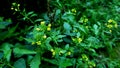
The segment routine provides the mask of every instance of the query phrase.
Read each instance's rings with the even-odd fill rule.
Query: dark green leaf
[[[24,59],[22,58],[18,59],[14,64],[14,67],[17,68],[26,68],[26,64]]]

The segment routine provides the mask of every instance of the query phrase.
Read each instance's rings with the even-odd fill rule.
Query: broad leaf
[[[34,58],[33,59],[30,64],[30,68],[39,68],[39,66],[41,63],[40,54],[36,54]]]
[[[24,59],[22,58],[18,59],[14,64],[14,68],[26,68],[26,64]]]

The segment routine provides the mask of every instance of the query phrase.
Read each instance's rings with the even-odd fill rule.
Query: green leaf
[[[8,43],[4,43],[2,46],[2,47],[4,54],[4,58],[8,61],[10,61],[12,49],[11,48],[12,45]]]
[[[94,24],[93,26],[93,30],[96,36],[97,34],[98,36],[99,28],[98,30],[98,25]]]
[[[65,45],[65,50],[68,50],[69,48],[69,44]]]
[[[26,68],[26,64],[24,59],[22,58],[18,59],[14,64],[14,67],[17,68]]]
[[[63,26],[66,31],[70,31],[71,29],[71,27],[69,23],[64,22]]]
[[[30,68],[39,68],[39,66],[41,63],[40,54],[36,54],[34,58],[33,59],[30,64]]]
[[[17,47],[13,49],[13,51],[16,57],[19,57],[26,54],[36,54],[36,52],[31,50],[19,48]]]
[[[0,52],[0,59],[3,57],[4,53],[2,52]]]
[[[11,24],[11,22],[0,22],[0,29],[5,29],[7,26]]]

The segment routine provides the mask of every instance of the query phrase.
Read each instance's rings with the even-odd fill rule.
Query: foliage
[[[17,24],[13,25],[12,20],[10,19],[4,19],[4,17],[0,17],[0,45],[1,43],[0,50],[0,68],[49,68],[47,67],[54,68],[120,68],[120,62],[119,58],[120,54],[119,51],[120,29],[119,31],[120,26],[120,22],[119,18],[120,18],[119,12],[120,8],[120,4],[119,0],[112,0],[108,1],[104,0],[91,0],[93,1],[85,0],[73,0],[69,1],[65,0],[48,0],[48,2],[47,11],[43,13],[35,13],[34,11],[30,11],[26,8],[22,9],[20,8],[21,4],[17,3],[18,2],[11,3],[11,11],[13,11],[13,15],[17,15],[18,20],[19,19]],[[23,21],[27,23],[27,25],[23,25]]]

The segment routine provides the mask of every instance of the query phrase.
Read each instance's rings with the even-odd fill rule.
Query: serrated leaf
[[[24,59],[22,58],[18,59],[14,64],[14,68],[26,68],[26,64]]]
[[[39,68],[39,66],[41,63],[40,54],[36,54],[34,58],[33,59],[30,64],[30,68]]]

